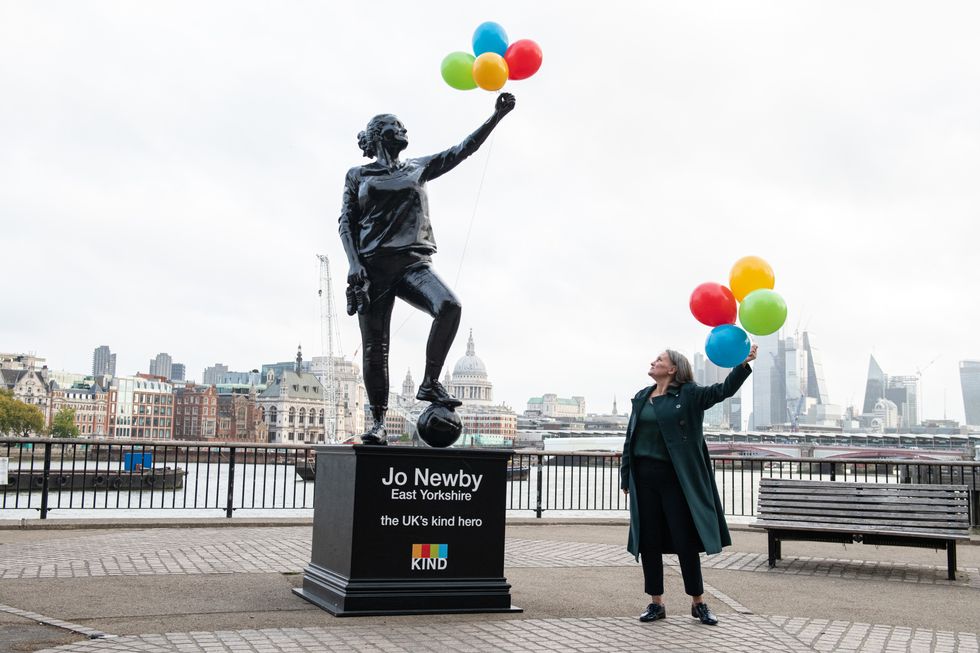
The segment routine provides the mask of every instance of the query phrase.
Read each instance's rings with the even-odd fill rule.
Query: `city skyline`
[[[748,254],[768,260],[789,310],[784,336],[810,331],[820,345],[830,404],[861,406],[870,354],[892,375],[920,376],[922,417],[964,419],[957,361],[980,359],[973,326],[980,321],[980,303],[972,301],[980,192],[972,171],[980,170],[980,44],[974,35],[980,4],[956,0],[923,10],[919,3],[821,4],[617,2],[588,7],[500,0],[489,17],[483,7],[436,2],[419,7],[395,2],[283,5],[271,10],[219,1],[202,5],[4,3],[0,8],[0,81],[10,101],[0,104],[0,208],[8,276],[1,297],[0,343],[9,351],[36,351],[57,368],[90,371],[92,348],[107,343],[118,356],[118,374],[135,372],[164,350],[196,377],[217,361],[242,372],[290,356],[299,342],[311,356],[320,354],[317,253],[330,258],[336,304],[342,311],[347,264],[337,229],[345,173],[364,161],[355,138],[373,114],[395,112],[409,129],[408,157],[427,156],[458,143],[491,115],[494,94],[450,90],[438,74],[445,54],[467,47],[474,27],[487,19],[503,24],[513,38],[533,37],[544,50],[544,65],[535,77],[504,88],[517,96],[517,107],[478,153],[429,187],[430,214],[437,244],[434,266],[463,302],[461,335],[473,328],[501,399],[514,407],[543,392],[585,396],[590,407],[605,412],[647,384],[648,362],[665,348],[702,353],[707,330],[687,310],[691,290],[704,281],[726,282],[732,263]],[[429,319],[401,304],[392,316],[391,377],[422,370]],[[337,328],[347,357],[360,345],[356,319],[340,314]],[[448,359],[463,356],[466,337],[458,337]],[[365,48],[366,25],[374,41],[391,47]],[[742,414],[747,421],[751,389],[745,389]]]
[[[912,401],[911,407],[906,409],[903,428],[920,424],[924,420],[946,419],[946,416],[922,415],[917,378],[912,375],[893,375],[883,372],[874,355],[870,355],[862,400],[845,405],[828,402],[828,394],[821,363],[823,351],[811,345],[812,334],[806,331],[783,338],[781,332],[756,339],[762,353],[769,353],[772,359],[787,359],[771,372],[764,356],[754,364],[754,373],[747,385],[739,393],[740,397],[747,396],[733,411],[733,419],[740,419],[740,428],[764,428],[770,424],[789,423],[793,420],[787,415],[800,392],[804,393],[797,410],[810,415],[809,423],[831,418],[838,413],[842,415],[851,407],[856,415],[871,415],[877,398],[888,398],[896,404],[901,414],[903,401]],[[296,361],[281,360],[259,364],[244,371],[221,363],[215,363],[204,368],[201,378],[175,378],[165,375],[169,380],[209,385],[230,383],[255,385],[263,382],[269,370],[279,373],[281,369],[292,368]],[[980,411],[980,383],[974,378],[980,378],[980,361],[957,361],[961,382],[957,389],[966,404],[968,392],[974,399],[975,411]],[[708,384],[722,380],[727,370],[714,365],[700,352],[694,352],[691,358],[696,382]],[[173,358],[164,352],[149,361],[148,370],[139,369],[116,376],[157,375],[153,368],[159,361]],[[585,397],[589,414],[608,414],[616,396],[605,404]],[[771,387],[769,403],[780,403],[776,408],[767,408],[766,399],[760,403],[754,399],[761,383],[763,387]],[[472,334],[470,334],[463,356],[448,358],[446,371],[465,356],[472,356]],[[80,375],[85,373],[49,365],[49,357],[41,355],[40,359],[51,371]],[[93,359],[106,359],[111,348],[103,345],[93,350]],[[503,400],[505,404],[519,411],[538,392],[515,403]],[[787,386],[796,383],[801,388],[788,404]],[[772,373],[785,377],[780,386],[773,386]],[[396,393],[401,382],[392,375],[391,391]],[[770,418],[760,418],[753,414],[758,410],[769,411]],[[825,411],[811,412],[816,405],[831,409],[829,416]],[[36,357],[39,351],[20,352],[28,357]],[[184,365],[172,362],[172,367],[183,371]],[[786,372],[792,359],[796,371]],[[117,355],[114,351],[111,355],[114,363]],[[965,417],[957,422],[968,424]],[[314,353],[308,360],[318,356]]]

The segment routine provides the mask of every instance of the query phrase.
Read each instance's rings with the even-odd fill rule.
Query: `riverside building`
[[[108,394],[108,432],[110,437],[131,439],[169,440],[173,439],[173,386],[163,378],[147,375],[138,375],[134,377],[117,377],[112,379]]]

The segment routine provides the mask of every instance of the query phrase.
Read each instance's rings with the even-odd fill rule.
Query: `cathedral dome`
[[[453,369],[453,377],[478,377],[487,378],[487,373],[486,367],[483,362],[475,353],[475,347],[472,332],[471,331],[467,345],[466,355],[460,358]]]
[[[467,346],[466,355],[458,360],[451,375],[447,374],[446,381],[446,386],[452,394],[464,402],[464,407],[468,405],[485,406],[491,405],[493,386],[489,380],[486,368],[482,360],[476,356],[473,336],[471,329]]]

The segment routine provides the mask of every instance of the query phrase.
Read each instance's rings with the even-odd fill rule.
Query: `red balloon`
[[[734,324],[737,316],[737,302],[731,290],[727,287],[718,283],[706,282],[697,286],[691,295],[689,304],[691,312],[698,321],[708,326],[716,327],[725,324]]]
[[[507,49],[504,56],[509,68],[509,80],[520,80],[528,78],[537,72],[543,62],[543,54],[541,48],[533,41],[529,39],[524,39],[513,42]]]

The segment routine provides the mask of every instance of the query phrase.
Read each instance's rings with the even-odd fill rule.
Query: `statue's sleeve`
[[[356,243],[359,226],[360,210],[358,199],[359,178],[355,169],[351,169],[346,175],[342,204],[342,208],[339,220],[339,231],[341,238],[345,245]]]
[[[422,181],[432,180],[451,170],[468,157],[478,150],[485,141],[500,119],[496,113],[491,118],[459,144],[440,153],[424,158],[424,169]]]

